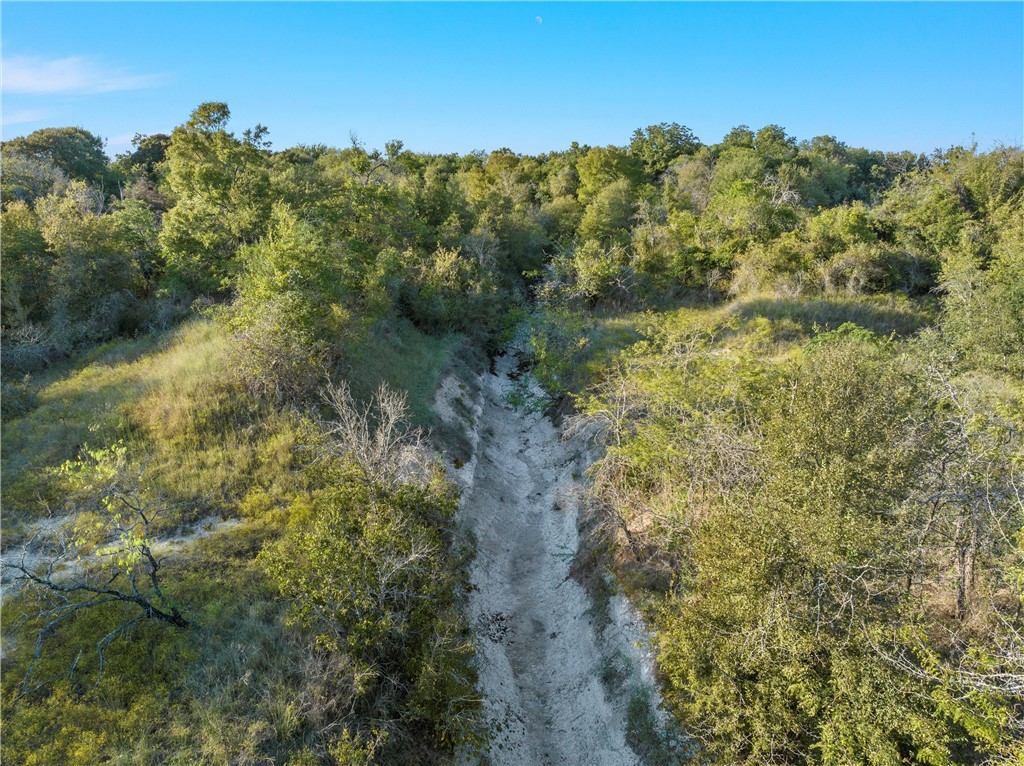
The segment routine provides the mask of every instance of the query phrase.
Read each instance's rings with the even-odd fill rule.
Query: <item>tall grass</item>
[[[200,380],[211,380],[223,372],[215,363],[224,340],[210,322],[196,322],[171,333],[106,344],[69,363],[62,374],[39,380],[35,398],[36,406],[23,415],[4,423],[1,464],[4,478],[3,496],[5,520],[49,512],[58,501],[46,470],[74,457],[84,444],[100,445],[110,443],[119,438],[133,439],[135,428],[134,407],[160,384],[171,384],[180,391]]]
[[[85,443],[98,447],[123,438],[147,466],[147,479],[160,491],[174,499],[191,501],[191,518],[214,513],[227,514],[254,484],[266,488],[290,479],[300,427],[293,412],[278,412],[252,399],[236,381],[229,364],[227,329],[217,322],[197,320],[169,333],[107,344],[67,364],[62,373],[36,382],[34,409],[4,424],[2,455],[4,522],[10,532],[10,523],[61,511],[61,489],[49,470],[74,457]],[[356,397],[367,402],[382,381],[408,393],[411,415],[415,425],[433,426],[432,400],[442,372],[450,363],[460,338],[428,336],[405,321],[379,322],[347,349],[341,373],[348,379]]]
[[[408,394],[408,402],[413,421],[417,426],[428,427],[434,425],[436,419],[432,409],[433,396],[439,384],[442,373],[452,360],[453,354],[462,341],[456,335],[434,336],[420,332],[408,320],[378,321],[359,339],[346,349],[345,361],[341,373],[349,381],[354,398],[368,402],[382,381]]]
[[[848,321],[883,336],[894,334],[904,337],[912,335],[934,320],[936,309],[934,304],[926,301],[913,301],[903,296],[837,296],[815,299],[788,299],[768,294],[743,298],[729,305],[731,312],[745,319],[763,317],[772,321],[788,320],[797,323],[807,335],[835,329]]]
[[[273,483],[268,473],[287,471],[291,458],[282,446],[293,442],[294,419],[266,411],[247,397],[228,369],[227,336],[220,324],[200,319],[166,335],[111,344],[73,366],[71,373],[40,386],[36,408],[5,424],[2,456],[4,526],[62,510],[61,484],[50,470],[76,455],[83,445],[102,446],[123,438],[145,469],[146,483],[173,501],[188,500],[190,509],[184,518],[167,520],[176,523],[216,512],[226,513],[254,480]]]
[[[303,666],[319,658],[308,637],[283,624],[285,607],[255,557],[290,521],[309,514],[319,474],[302,470],[314,456],[315,433],[308,414],[259,401],[247,392],[232,370],[228,329],[217,321],[195,320],[171,332],[107,344],[28,384],[33,390],[33,408],[5,423],[2,458],[5,545],[15,544],[39,515],[64,511],[66,487],[53,468],[77,456],[84,443],[100,448],[122,438],[142,467],[142,491],[165,508],[153,531],[160,534],[212,515],[245,517],[246,523],[223,529],[167,557],[164,585],[194,622],[188,635],[146,626],[133,635],[138,652],[111,646],[110,655],[122,659],[107,675],[101,696],[54,696],[63,708],[39,700],[3,711],[20,736],[10,738],[10,753],[31,753],[40,738],[57,743],[38,762],[71,763],[284,763],[291,753],[325,742],[317,711],[347,676],[343,667],[332,677]],[[407,392],[416,425],[430,426],[433,393],[461,342],[459,338],[425,336],[407,322],[382,323],[346,349],[343,373],[358,396],[368,399],[382,381]],[[88,658],[113,616],[97,613],[68,627]],[[4,659],[12,681],[23,669],[31,641],[18,641]],[[47,645],[59,647],[55,668],[73,646],[63,636]],[[12,620],[21,610],[15,593],[8,609]],[[165,669],[158,683],[148,684],[156,667]],[[52,727],[66,724],[58,737]]]

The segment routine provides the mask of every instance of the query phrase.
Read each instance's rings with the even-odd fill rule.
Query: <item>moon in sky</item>
[[[536,21],[538,24],[542,24],[543,22],[543,21],[542,17],[538,16],[536,17]]]

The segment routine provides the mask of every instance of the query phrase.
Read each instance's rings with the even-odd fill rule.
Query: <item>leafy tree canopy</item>
[[[35,131],[27,136],[13,139],[3,143],[3,152],[14,151],[39,160],[48,160],[73,179],[78,179],[93,183],[102,183],[105,177],[109,160],[104,151],[104,140],[84,129],[77,127],[46,128]]]
[[[642,129],[638,129],[633,133],[628,151],[643,162],[646,170],[653,175],[659,175],[665,171],[673,160],[682,155],[695,153],[702,145],[696,135],[688,128],[677,123],[662,123]]]

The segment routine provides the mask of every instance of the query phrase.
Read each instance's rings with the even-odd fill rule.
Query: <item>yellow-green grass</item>
[[[17,523],[64,510],[63,482],[52,469],[75,457],[85,444],[100,448],[122,438],[129,446],[132,457],[142,466],[145,491],[176,510],[161,516],[161,523],[172,526],[216,513],[226,515],[255,482],[265,487],[289,480],[298,420],[290,413],[277,413],[253,402],[231,376],[225,329],[216,323],[199,319],[163,337],[112,345],[68,374],[39,388],[36,408],[4,425],[3,458],[3,496],[5,532],[12,533]]]
[[[795,299],[783,298],[770,294],[761,294],[742,298],[728,305],[730,312],[743,319],[764,318],[773,321],[783,320],[795,323],[807,337],[823,331],[833,330],[846,323],[852,323],[883,336],[894,334],[901,337],[911,336],[935,319],[938,304],[929,300],[912,300],[904,296],[885,295],[873,296],[832,296],[813,299]]]
[[[792,355],[817,333],[834,330],[848,321],[882,336],[909,337],[935,320],[935,303],[892,296],[837,296],[815,299],[786,299],[770,294],[758,294],[723,303],[696,304],[692,301],[655,311],[618,313],[601,311],[592,316],[586,331],[586,342],[578,364],[564,384],[570,391],[579,392],[598,379],[619,354],[639,341],[657,338],[683,344],[689,343],[691,338],[700,337],[714,347],[717,353],[753,353],[765,359],[781,359]]]
[[[281,712],[294,705],[306,683],[296,656],[298,634],[285,626],[282,615],[285,608],[254,559],[270,530],[260,523],[251,523],[196,542],[185,555],[167,560],[163,573],[165,589],[194,625],[186,631],[148,622],[109,646],[103,683],[95,686],[97,667],[96,640],[132,614],[116,607],[86,610],[47,640],[43,657],[31,681],[43,684],[44,694],[30,694],[28,701],[12,704],[14,686],[21,682],[34,646],[30,639],[14,643],[5,658],[3,762],[79,766],[89,764],[202,763],[229,765],[249,758],[250,763],[273,754],[282,763],[288,751],[302,748],[301,733],[281,726]],[[4,614],[5,634],[30,605],[15,598]],[[67,670],[77,659],[76,675],[69,679]]]
[[[231,515],[235,507],[254,487],[273,496],[287,495],[300,479],[295,469],[302,458],[302,418],[289,409],[276,410],[251,398],[235,379],[230,366],[229,337],[223,324],[197,319],[167,334],[106,344],[67,365],[65,373],[37,383],[36,407],[4,424],[2,452],[4,527],[9,536],[20,523],[63,510],[63,485],[52,469],[75,457],[85,444],[100,448],[123,438],[135,458],[145,466],[144,478],[149,490],[179,508],[175,514],[162,517],[165,524],[178,524],[214,514]],[[408,393],[413,423],[423,426],[433,425],[432,400],[443,370],[450,365],[460,339],[455,336],[435,337],[420,332],[407,322],[380,323],[346,349],[343,373],[357,397],[367,401],[382,381]]]
[[[185,397],[189,391],[221,374],[224,338],[211,322],[196,322],[168,334],[109,344],[94,350],[68,366],[70,371],[56,379],[41,381],[36,396],[36,406],[24,415],[5,422],[3,430],[2,456],[4,517],[40,514],[52,509],[58,499],[47,492],[47,471],[74,457],[85,443],[100,447],[121,438],[131,441],[137,432],[132,410],[159,385],[165,388],[165,398]]]

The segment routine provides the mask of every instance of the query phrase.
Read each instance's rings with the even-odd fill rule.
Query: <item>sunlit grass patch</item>
[[[745,320],[763,317],[774,322],[785,321],[796,323],[805,334],[809,336],[821,331],[833,330],[846,323],[852,323],[883,336],[894,334],[903,337],[911,336],[935,319],[936,308],[932,303],[894,295],[835,297],[812,299],[787,299],[768,295],[740,299],[730,305],[730,312]]]
[[[5,423],[2,450],[5,518],[27,512],[39,513],[56,500],[49,492],[44,470],[74,457],[84,443],[105,444],[130,431],[128,409],[153,382],[148,372],[149,361],[131,354],[130,360],[108,363],[104,360],[94,361],[64,377],[42,386],[36,394],[37,406],[21,417]]]
[[[224,351],[227,340],[222,330],[212,322],[196,321],[166,335],[106,344],[69,365],[70,373],[41,384],[36,393],[37,405],[27,413],[4,424],[2,452],[5,520],[59,510],[59,502],[49,470],[73,458],[85,444],[101,446],[123,437],[145,453],[149,436],[164,440],[181,431],[190,418],[207,418],[233,397],[225,390],[227,374]],[[146,428],[158,423],[160,428]]]

